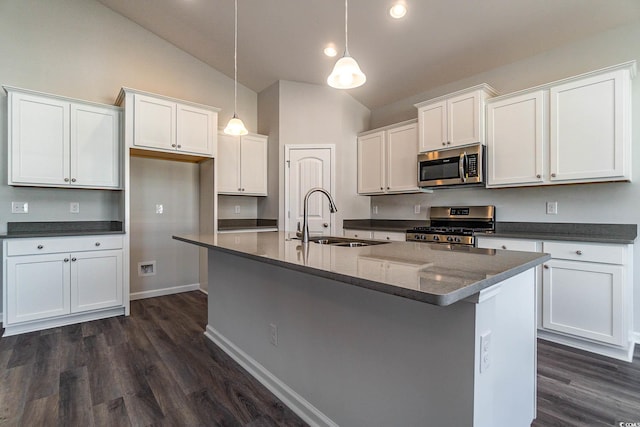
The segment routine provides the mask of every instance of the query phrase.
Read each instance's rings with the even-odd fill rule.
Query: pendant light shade
[[[329,86],[339,89],[349,89],[358,87],[362,85],[366,82],[366,76],[361,70],[355,59],[349,55],[348,46],[348,0],[345,0],[345,51],[343,56],[336,63],[331,74],[327,79],[327,82]]]
[[[241,119],[238,118],[236,113],[237,107],[237,31],[238,1],[235,0],[235,10],[234,33],[234,114],[232,119],[230,119],[223,133],[236,136],[248,134],[248,131]]]

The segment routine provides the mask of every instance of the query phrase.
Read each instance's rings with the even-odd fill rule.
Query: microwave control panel
[[[477,177],[479,176],[478,171],[478,154],[471,154],[467,156],[468,162],[468,166],[467,170],[469,178],[470,177]]]

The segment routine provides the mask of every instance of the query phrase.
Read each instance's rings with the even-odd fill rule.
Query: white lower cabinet
[[[373,232],[369,230],[349,229],[344,229],[344,236],[346,237],[353,238],[372,239],[373,237]]]
[[[406,232],[396,232],[380,231],[374,230],[372,235],[373,239],[377,240],[400,241],[406,241]]]
[[[632,326],[632,273],[633,245],[563,241],[530,241],[526,240],[478,237],[478,247],[497,249],[542,251],[551,255],[552,259],[544,263],[536,280],[538,287],[538,335],[542,338],[616,358],[630,361],[633,353]]]
[[[4,244],[4,264],[6,268],[4,276],[4,326],[8,335],[53,327],[85,320],[124,314],[123,263],[122,236],[93,236],[68,238],[20,239],[6,240]],[[98,310],[117,309],[113,311],[106,311],[96,314]]]

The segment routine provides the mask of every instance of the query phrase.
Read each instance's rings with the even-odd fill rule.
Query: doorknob
[[[327,223],[323,223],[323,227],[326,228],[328,228],[329,224]]]

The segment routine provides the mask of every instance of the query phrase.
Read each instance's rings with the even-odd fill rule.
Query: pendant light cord
[[[345,55],[343,56],[349,56],[348,45],[348,0],[345,0]]]
[[[236,117],[237,111],[237,30],[238,4],[238,0],[235,0],[235,10],[234,33],[234,117]]]

